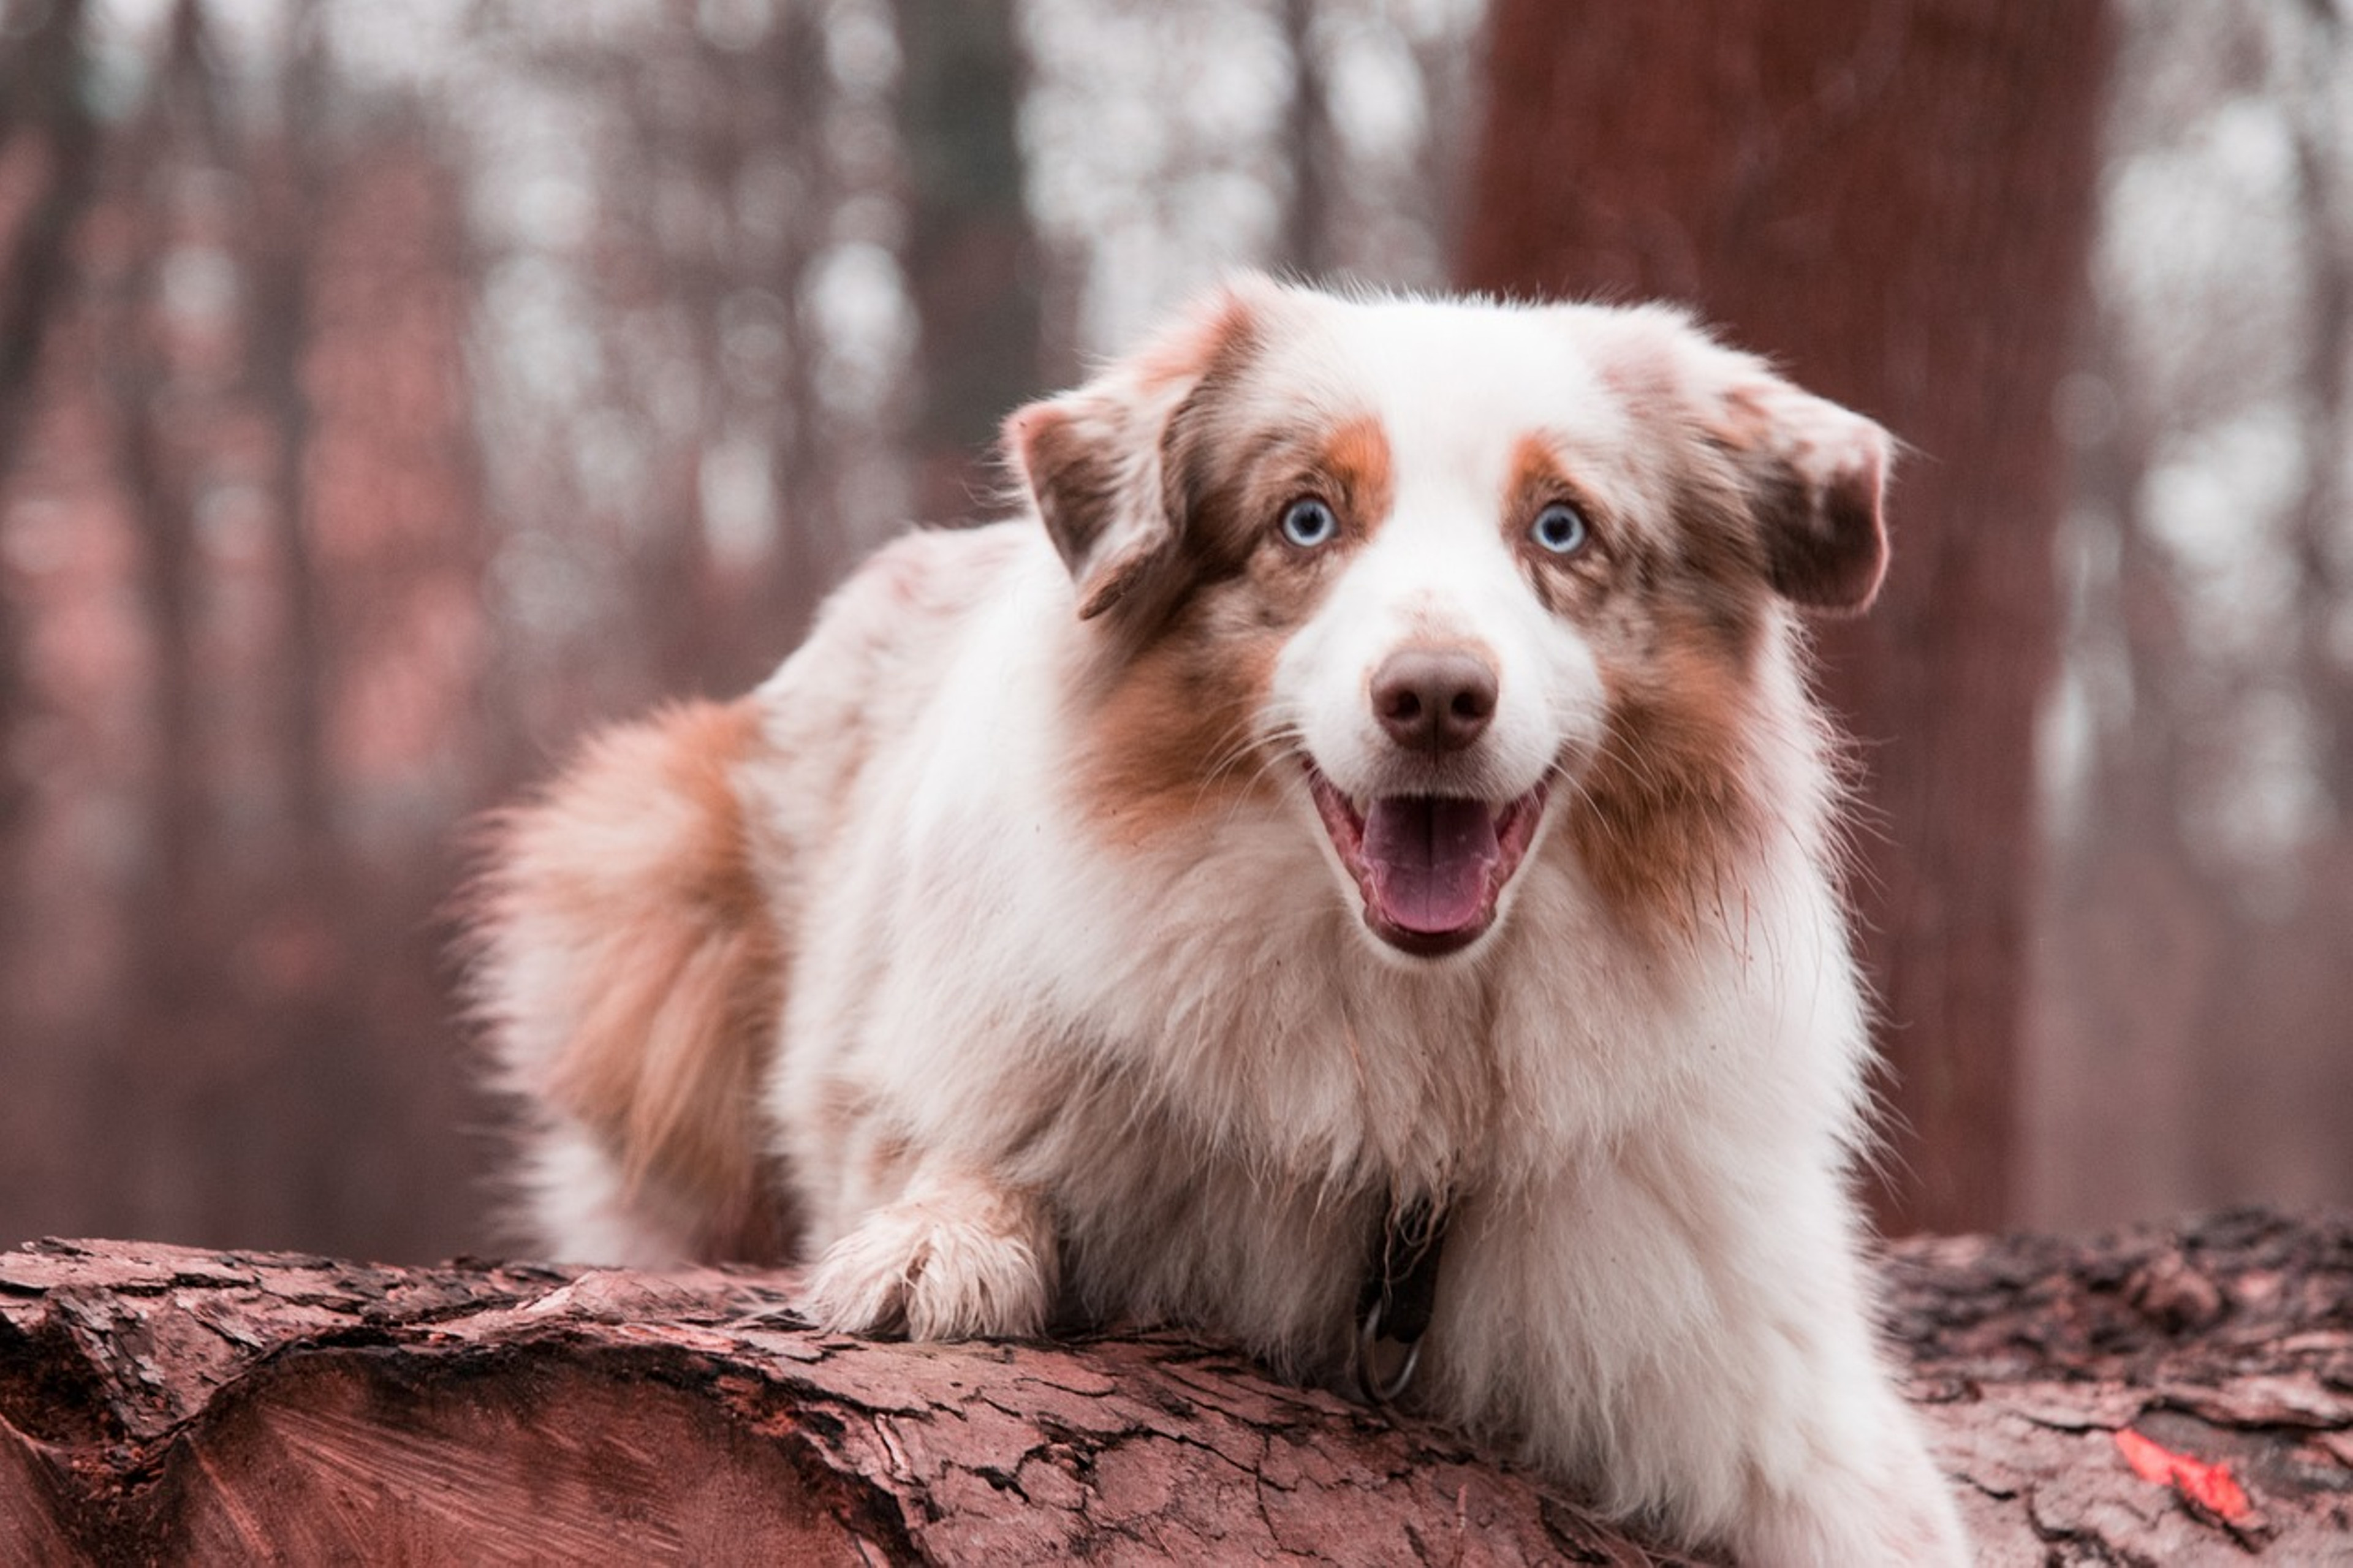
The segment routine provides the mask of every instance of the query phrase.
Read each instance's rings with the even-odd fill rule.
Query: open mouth
[[[1435,956],[1458,951],[1476,940],[1493,922],[1500,898],[1533,838],[1546,796],[1545,784],[1503,805],[1460,797],[1412,795],[1375,796],[1361,809],[1310,762],[1306,773],[1318,811],[1338,855],[1361,890],[1367,926],[1388,944],[1416,955]]]

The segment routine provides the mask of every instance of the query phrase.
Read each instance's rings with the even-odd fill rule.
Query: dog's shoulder
[[[831,837],[841,826],[837,813],[856,805],[860,774],[900,745],[918,740],[945,681],[973,658],[976,641],[1006,635],[1007,607],[1039,584],[1068,596],[1059,569],[1031,521],[969,529],[916,531],[902,536],[871,556],[826,601],[807,639],[753,695],[765,746],[744,782],[766,805],[770,824],[810,818],[797,836],[805,842]]]

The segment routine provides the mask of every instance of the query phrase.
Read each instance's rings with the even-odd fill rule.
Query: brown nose
[[[1413,751],[1440,752],[1466,749],[1483,732],[1493,714],[1498,698],[1498,676],[1484,658],[1463,649],[1408,648],[1390,655],[1375,671],[1369,691],[1374,710],[1384,730],[1400,745]]]

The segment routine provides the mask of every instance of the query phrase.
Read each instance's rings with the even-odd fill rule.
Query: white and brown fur
[[[1606,1509],[1757,1564],[1953,1563],[1966,1557],[1953,1506],[1875,1345],[1851,1167],[1863,1131],[1866,1018],[1836,899],[1831,747],[1805,689],[1799,612],[1861,609],[1882,574],[1884,434],[1704,336],[1672,310],[1334,298],[1246,278],[1082,389],[1015,414],[1006,441],[1033,504],[997,526],[901,539],[835,595],[807,643],[748,699],[680,708],[601,739],[541,799],[507,817],[479,920],[478,994],[506,1081],[535,1108],[528,1188],[536,1243],[565,1258],[640,1266],[712,1257],[809,1260],[808,1310],[834,1328],[923,1338],[1034,1334],[1060,1315],[1179,1321],[1238,1339],[1296,1376],[1335,1377],[1352,1356],[1354,1302],[1384,1205],[1430,1198],[1451,1217],[1434,1315],[1409,1402],[1522,1455]],[[1308,785],[1310,764],[1358,805],[1390,790],[1538,802],[1534,842],[1476,927],[1434,956],[1386,941]],[[1367,705],[1373,671],[1401,647],[1464,650],[1495,676],[1493,715],[1473,744],[1439,757],[1398,746]],[[1564,560],[1530,543],[1531,518],[1556,500],[1589,520],[1589,543]],[[1304,550],[1278,530],[1302,495],[1330,506],[1335,536]]]

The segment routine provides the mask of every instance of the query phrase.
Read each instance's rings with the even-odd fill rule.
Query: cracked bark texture
[[[725,1269],[646,1274],[514,1265],[385,1268],[301,1256],[203,1252],[149,1244],[46,1241],[0,1256],[0,1559],[11,1563],[902,1562],[1672,1563],[1446,1431],[1278,1384],[1233,1352],[1164,1333],[1011,1345],[903,1346],[815,1333],[792,1315],[790,1277]],[[2087,1243],[2021,1237],[1923,1239],[1891,1247],[1889,1322],[1987,1563],[2353,1563],[2353,1215],[2300,1220],[2246,1211]]]

